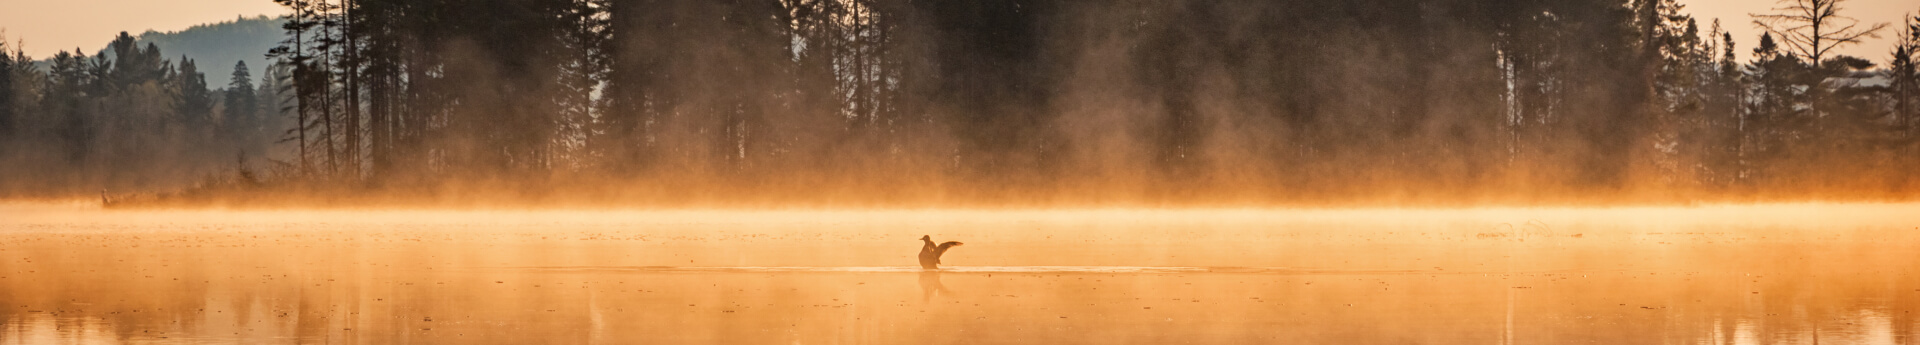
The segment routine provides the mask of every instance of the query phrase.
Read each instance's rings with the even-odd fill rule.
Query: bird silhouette
[[[953,241],[944,242],[937,245],[927,236],[923,236],[921,239],[924,243],[918,257],[921,266],[926,269],[938,269],[937,265],[941,263],[940,258],[946,251],[955,246],[964,245],[961,242]]]

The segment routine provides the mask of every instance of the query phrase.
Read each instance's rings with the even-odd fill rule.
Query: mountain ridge
[[[236,62],[245,61],[252,72],[256,73],[269,64],[265,52],[284,40],[285,34],[281,27],[284,20],[264,15],[250,17],[241,16],[232,21],[195,25],[179,31],[162,32],[154,30],[148,30],[139,34],[137,40],[141,46],[153,43],[170,59],[176,60],[183,55],[195,61],[209,75],[223,76],[230,72]]]
[[[285,20],[275,17],[260,15],[254,17],[238,16],[233,20],[194,25],[182,30],[165,32],[149,29],[136,35],[137,46],[145,48],[149,43],[159,48],[163,56],[177,66],[182,56],[193,60],[208,77],[212,88],[223,88],[225,79],[237,62],[245,61],[251,73],[257,75],[271,62],[265,55],[268,50],[277,45],[286,37],[281,27]],[[96,56],[105,55],[109,59],[113,58],[107,47],[112,38],[108,36],[91,55]],[[33,62],[36,68],[44,69],[53,57],[47,56]]]

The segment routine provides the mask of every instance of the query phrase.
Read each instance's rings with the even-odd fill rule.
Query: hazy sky
[[[68,50],[78,47],[90,53],[99,49],[118,32],[127,31],[136,34],[147,30],[170,31],[183,29],[191,25],[229,20],[241,15],[280,14],[282,9],[269,0],[0,0],[0,28],[5,29],[9,44],[24,38],[27,52],[36,57],[45,57],[59,50]],[[1721,19],[1723,26],[1735,34],[1741,58],[1747,60],[1760,32],[1752,26],[1748,13],[1765,12],[1777,5],[1771,0],[1680,0],[1698,20],[1704,33],[1714,18]],[[1911,15],[1920,5],[1913,0],[1847,0],[1842,13],[1857,18],[1866,23],[1885,22],[1898,26],[1902,14]],[[1861,56],[1877,62],[1884,61],[1890,48],[1891,27],[1883,38],[1843,49],[1842,54]]]
[[[1755,47],[1762,31],[1754,26],[1748,13],[1769,13],[1771,9],[1781,6],[1772,0],[1679,0],[1687,7],[1683,10],[1698,20],[1702,34],[1709,30],[1714,19],[1719,18],[1722,26],[1735,36],[1738,57],[1743,61],[1751,61],[1751,49]],[[1858,19],[1862,28],[1870,27],[1874,23],[1889,23],[1889,27],[1882,31],[1881,39],[1869,39],[1866,43],[1840,48],[1838,53],[1865,58],[1878,64],[1883,64],[1891,54],[1891,43],[1903,15],[1910,17],[1920,8],[1920,1],[1910,0],[1845,0],[1841,4],[1841,15]]]
[[[177,31],[196,24],[230,21],[241,15],[250,17],[262,14],[278,15],[285,11],[270,0],[0,0],[0,29],[6,30],[6,38],[10,46],[24,39],[26,52],[36,58],[43,58],[62,50],[71,50],[78,47],[90,55],[104,47],[118,32],[126,31],[136,35],[150,29],[160,31]]]

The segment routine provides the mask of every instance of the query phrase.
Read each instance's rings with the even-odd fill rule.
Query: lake
[[[1788,204],[1679,207],[1305,210],[672,210],[104,210],[82,203],[0,203],[0,344],[134,343],[523,344],[534,343],[967,344],[1020,343],[1087,344],[1141,343],[1504,344],[1515,343],[1820,344],[1920,344],[1920,204]],[[966,243],[947,252],[942,270],[922,270],[914,261],[923,236]]]

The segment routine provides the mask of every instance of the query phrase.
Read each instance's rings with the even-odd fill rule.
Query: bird
[[[963,245],[963,242],[951,241],[941,243],[937,245],[931,240],[930,236],[923,235],[921,239],[924,243],[918,257],[922,267],[926,269],[938,269],[937,265],[941,263],[940,258],[946,251],[955,246]]]

